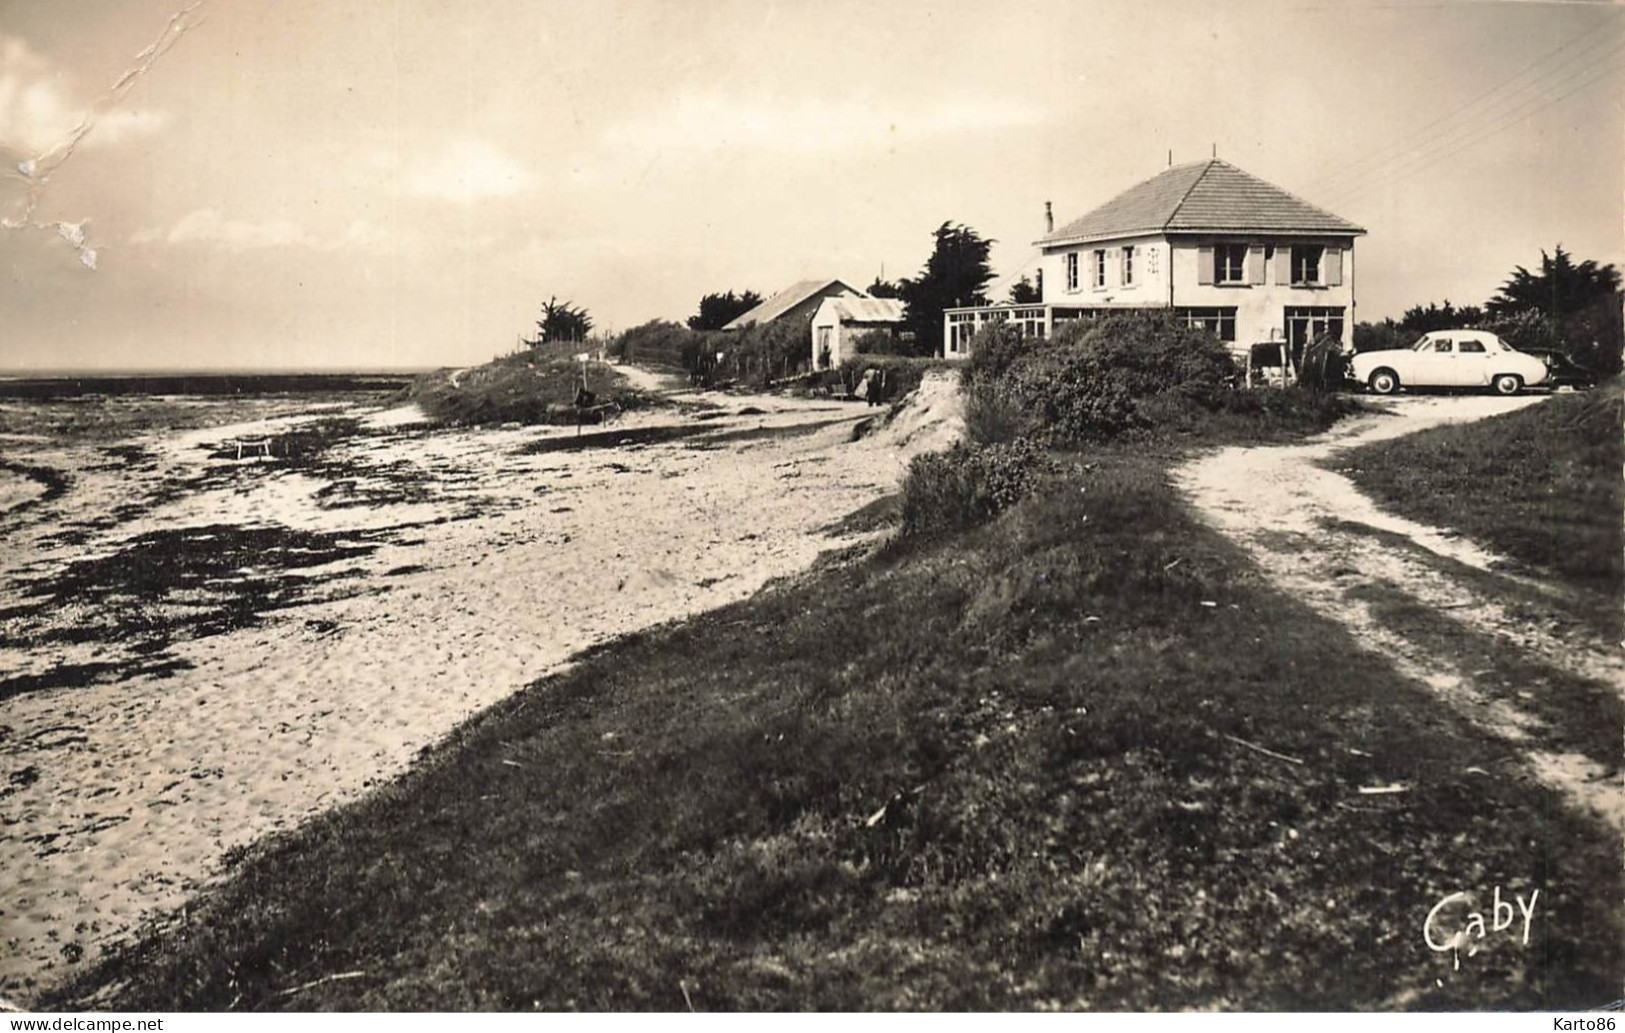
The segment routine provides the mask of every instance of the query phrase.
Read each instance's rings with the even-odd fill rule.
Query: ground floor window
[[[1330,336],[1341,340],[1344,335],[1344,320],[1345,308],[1339,307],[1303,306],[1305,307],[1285,307],[1284,318],[1286,339],[1292,347],[1294,354],[1301,354],[1302,349],[1323,336]]]
[[[1236,307],[1188,307],[1175,309],[1176,315],[1192,328],[1206,330],[1225,342],[1234,342],[1236,338]]]

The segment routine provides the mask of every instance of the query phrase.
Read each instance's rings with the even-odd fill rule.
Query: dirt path
[[[1532,621],[1517,600],[1536,594],[1561,595],[1560,589],[1503,569],[1503,559],[1445,529],[1429,527],[1381,510],[1348,479],[1321,464],[1346,449],[1444,424],[1473,421],[1541,402],[1541,398],[1405,397],[1387,403],[1388,413],[1358,417],[1302,445],[1224,449],[1189,462],[1175,471],[1176,481],[1207,520],[1243,547],[1276,585],[1347,628],[1357,640],[1407,676],[1426,685],[1479,726],[1515,745],[1534,777],[1618,828],[1625,828],[1625,795],[1618,777],[1584,754],[1551,748],[1535,685],[1509,693],[1504,687],[1521,674],[1452,645],[1437,624],[1570,677],[1625,690],[1625,661],[1617,647],[1577,629]],[[1414,628],[1379,616],[1372,601],[1421,607]]]

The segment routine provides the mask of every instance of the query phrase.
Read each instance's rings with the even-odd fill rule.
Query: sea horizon
[[[391,367],[151,367],[105,368],[28,368],[12,370],[0,370],[0,381],[75,379],[102,379],[146,377],[309,376],[412,376],[450,367],[446,365]]]

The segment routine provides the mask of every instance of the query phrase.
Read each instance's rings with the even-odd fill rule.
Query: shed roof
[[[737,330],[759,323],[771,322],[803,303],[825,292],[832,287],[837,287],[856,296],[862,293],[837,279],[809,279],[797,282],[782,290],[723,326],[722,330]]]
[[[905,303],[899,299],[864,297],[837,297],[826,300],[820,308],[829,307],[833,308],[842,322],[863,323],[899,323],[905,320]]]
[[[1041,245],[1071,243],[1151,232],[1266,232],[1271,233],[1364,234],[1365,229],[1223,161],[1212,159],[1173,167],[1125,191],[1099,207],[1036,241]]]

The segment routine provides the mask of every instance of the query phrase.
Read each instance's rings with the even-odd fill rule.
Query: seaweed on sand
[[[312,532],[277,526],[214,525],[153,530],[125,542],[115,552],[78,559],[53,575],[26,585],[23,602],[0,612],[6,639],[16,644],[95,643],[117,646],[126,659],[106,659],[94,664],[61,666],[43,673],[0,680],[0,697],[37,689],[101,682],[172,669],[163,654],[176,641],[221,634],[257,623],[263,613],[311,601],[319,587],[354,573],[333,565],[373,553],[383,532]]]

